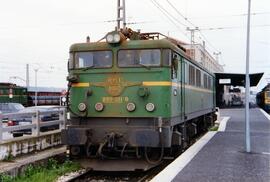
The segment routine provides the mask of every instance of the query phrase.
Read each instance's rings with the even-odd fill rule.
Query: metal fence
[[[43,111],[41,112],[37,110],[37,111],[21,113],[0,114],[0,144],[3,140],[4,142],[3,135],[6,132],[12,132],[22,130],[31,130],[31,136],[40,136],[41,131],[41,127],[46,127],[55,125],[59,125],[59,129],[58,130],[59,132],[63,129],[65,128],[67,118],[66,109],[62,107],[53,107],[58,109],[56,110],[58,111]],[[14,120],[14,118],[21,118],[28,117],[30,116],[31,118],[31,124],[20,125],[10,126],[6,126],[3,122],[3,120],[7,121],[12,120]],[[43,121],[41,120],[41,116],[47,115],[51,115],[49,114],[55,114],[59,116],[59,120]]]

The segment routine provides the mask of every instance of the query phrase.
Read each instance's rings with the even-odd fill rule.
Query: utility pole
[[[125,29],[126,27],[126,17],[125,0],[116,0],[118,1],[117,6],[117,29],[120,30],[121,26],[121,20],[123,23],[122,28]]]
[[[35,70],[34,68],[35,74],[35,106],[37,106],[37,76],[38,68],[36,68]]]
[[[190,31],[191,35],[190,41],[191,41],[190,49],[191,47],[190,51],[191,49],[191,55],[190,55],[194,60],[195,58],[195,50],[194,46],[195,42],[194,37],[195,31],[199,31],[199,28],[197,27],[193,28],[193,29],[189,27],[188,26],[186,30],[189,31]]]
[[[197,27],[193,28],[193,29],[189,27],[188,26],[186,30],[189,31],[190,31],[191,35],[190,41],[191,39],[191,45],[194,45],[195,44],[194,35],[195,31],[199,31],[199,28]]]
[[[246,148],[246,152],[250,153],[251,152],[250,135],[250,126],[249,109],[249,104],[250,86],[249,68],[249,60],[250,42],[250,14],[251,4],[251,0],[248,0],[248,11],[247,28],[247,32],[246,49],[246,67],[245,84],[245,130]]]

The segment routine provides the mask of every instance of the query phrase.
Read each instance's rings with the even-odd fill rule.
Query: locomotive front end
[[[177,87],[171,81],[171,53],[169,48],[170,44],[165,40],[129,40],[128,42],[121,32],[114,31],[106,35],[106,42],[99,42],[75,44],[71,46],[70,51],[68,83],[69,88],[68,97],[68,106],[71,116],[66,129],[62,131],[62,142],[68,146],[71,156],[98,156],[103,158],[120,157],[133,157],[138,158],[148,151],[161,150],[172,145],[172,128],[170,123],[171,111],[171,106],[170,99],[173,87]]]

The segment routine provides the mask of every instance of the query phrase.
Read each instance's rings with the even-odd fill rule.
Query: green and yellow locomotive
[[[263,109],[267,112],[270,113],[270,83],[264,87],[261,92],[257,93],[256,97],[257,105]]]
[[[21,103],[23,105],[27,105],[27,98],[28,100],[27,92],[27,88],[19,86],[15,84],[11,83],[0,83],[0,103],[9,103],[13,102],[14,103]]]
[[[122,29],[118,31],[112,31],[104,37],[105,41],[80,43],[70,46],[69,73],[67,78],[69,87],[68,106],[71,116],[67,127],[62,133],[63,143],[67,145],[71,156],[77,156],[109,158],[126,157],[141,158],[150,163],[158,163],[165,156],[173,156],[179,151],[187,147],[192,139],[212,125],[215,119],[215,96],[214,75],[210,73],[200,65],[188,57],[180,41],[164,36],[158,33],[143,33],[135,32],[130,29]]]

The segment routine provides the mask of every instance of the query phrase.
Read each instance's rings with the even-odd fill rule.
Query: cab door
[[[183,107],[184,109],[183,96],[183,70],[183,60],[181,56],[179,54],[175,53],[173,55],[172,65],[176,72],[176,76],[175,81],[173,87],[173,94],[176,99],[177,104],[175,106],[177,110],[176,113],[177,113],[178,121],[182,122],[184,117],[184,112]]]

